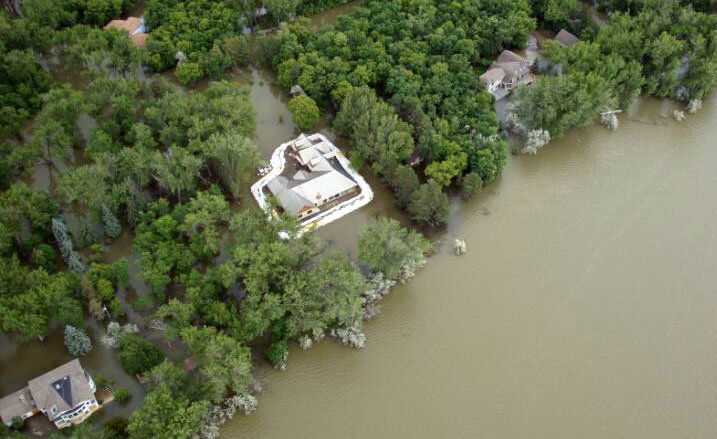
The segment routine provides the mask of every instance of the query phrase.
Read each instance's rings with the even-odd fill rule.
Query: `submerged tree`
[[[429,180],[428,182],[421,185],[414,193],[408,206],[408,210],[414,220],[427,223],[432,226],[438,225],[446,221],[450,212],[450,202],[446,194],[442,192],[441,188],[434,180]]]
[[[216,170],[223,185],[231,194],[234,199],[238,199],[242,189],[253,176],[256,168],[260,162],[256,144],[248,137],[240,132],[232,130],[226,133],[213,134],[205,144],[207,155],[211,157],[211,167]]]
[[[372,272],[381,274],[388,279],[395,280],[399,278],[404,267],[416,265],[422,263],[425,259],[424,253],[430,249],[430,243],[418,233],[410,229],[402,227],[398,221],[388,218],[380,217],[371,221],[359,234],[359,261],[367,265]]]

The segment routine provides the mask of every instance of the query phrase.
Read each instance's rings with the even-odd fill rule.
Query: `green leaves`
[[[393,280],[398,279],[403,268],[408,265],[412,265],[424,258],[424,253],[429,250],[430,244],[418,233],[410,229],[402,227],[398,221],[388,218],[380,217],[373,220],[360,232],[358,245],[360,262],[367,265],[372,272],[383,274],[385,278]]]
[[[432,226],[438,225],[446,221],[450,212],[450,203],[447,195],[441,191],[440,185],[433,180],[429,180],[428,182],[421,185],[414,193],[411,201],[408,206],[408,210],[412,218],[417,221],[426,223]]]
[[[305,95],[300,95],[291,99],[288,103],[288,108],[292,115],[295,123],[303,130],[309,130],[318,124],[320,116],[318,107],[313,99]]]
[[[70,274],[60,273],[51,275],[42,269],[32,270],[21,265],[17,257],[10,258],[0,257],[0,264],[4,269],[0,271],[0,328],[4,333],[17,332],[23,340],[46,335],[48,331],[48,324],[52,320],[65,324],[81,327],[83,323],[81,303],[75,297],[76,280]]]
[[[185,397],[175,397],[166,386],[160,386],[159,388],[150,392],[145,398],[142,406],[131,414],[127,428],[130,439],[185,439],[193,434],[199,429],[201,421],[209,406],[208,401],[191,401]]]
[[[164,355],[153,345],[139,335],[132,333],[125,333],[120,340],[120,346],[119,359],[122,366],[129,374],[143,374],[164,361]]]
[[[191,327],[184,329],[181,333],[182,339],[200,362],[200,373],[211,389],[211,400],[216,403],[221,402],[229,392],[237,394],[242,394],[246,392],[251,376],[252,363],[249,348],[243,346],[235,339],[212,327]]]

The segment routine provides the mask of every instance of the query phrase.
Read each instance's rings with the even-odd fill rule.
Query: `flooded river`
[[[277,372],[263,365],[258,372],[265,389],[256,414],[231,420],[222,430],[223,438],[443,438],[700,438],[713,438],[717,430],[717,320],[717,250],[717,96],[712,96],[700,113],[679,124],[669,118],[673,106],[669,101],[643,100],[620,119],[621,127],[615,134],[598,125],[574,131],[533,156],[512,156],[503,177],[467,204],[455,198],[449,225],[431,237],[437,242],[437,253],[411,284],[397,288],[382,302],[382,314],[367,324],[368,346],[357,352],[327,340],[305,353],[292,345],[288,371]],[[271,74],[255,70],[231,78],[247,84],[257,107],[257,142],[261,155],[267,159],[276,146],[299,134],[286,107],[288,95],[273,84]],[[69,359],[58,328],[43,342],[19,343],[0,335],[0,394],[18,389],[29,379]],[[367,174],[376,196],[369,206],[319,230],[319,236],[355,257],[357,232],[373,215],[387,215],[408,223],[380,182]],[[144,390],[133,378],[122,371],[113,353],[98,343],[103,329],[87,320],[96,349],[81,361],[90,372],[112,378],[135,395],[128,405],[111,404],[101,416],[126,416],[141,400]],[[131,289],[119,292],[123,302],[147,293],[131,249],[132,235],[127,231],[107,250],[107,262],[127,256],[132,276]],[[25,181],[38,188],[51,188],[50,175],[41,167]],[[469,253],[457,258],[449,250],[455,236],[466,240]],[[148,316],[131,311],[128,318],[142,326]],[[325,119],[321,131],[333,138]],[[317,23],[336,19],[329,13]]]
[[[717,100],[714,96],[700,113],[681,124],[668,119],[671,103],[646,99],[621,119],[621,127],[615,134],[598,125],[575,131],[533,156],[512,157],[504,176],[467,205],[457,201],[440,250],[412,283],[397,289],[382,303],[383,314],[367,325],[368,347],[357,352],[327,341],[307,352],[293,348],[287,372],[262,371],[267,386],[255,416],[234,418],[222,431],[225,438],[457,438],[713,438],[717,430],[717,320],[717,218]],[[362,216],[348,217],[320,231],[349,249],[355,246],[356,232]],[[451,254],[448,243],[455,235],[466,239],[469,253],[459,258]],[[392,210],[389,205],[374,205],[370,213]]]

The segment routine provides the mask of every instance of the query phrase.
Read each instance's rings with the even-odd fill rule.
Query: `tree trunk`
[[[11,16],[16,18],[21,17],[22,13],[20,6],[21,0],[0,0],[3,9],[7,11]]]

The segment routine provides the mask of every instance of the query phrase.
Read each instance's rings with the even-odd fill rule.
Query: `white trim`
[[[318,136],[335,150],[336,158],[349,175],[355,180],[361,191],[359,195],[341,203],[322,213],[308,220],[301,222],[302,227],[300,234],[328,224],[366,205],[373,200],[374,194],[371,188],[362,176],[352,169],[349,161],[333,143],[320,132],[306,137]],[[270,214],[276,215],[275,211],[270,213],[270,206],[263,190],[270,180],[280,175],[286,164],[284,151],[295,141],[292,140],[281,145],[274,151],[270,160],[271,170],[251,186],[251,191],[259,206]]]

